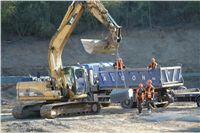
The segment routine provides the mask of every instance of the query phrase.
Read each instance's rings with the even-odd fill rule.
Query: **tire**
[[[200,96],[199,96],[196,101],[197,102],[197,106],[200,107]]]
[[[166,103],[162,104],[158,104],[157,103],[156,108],[161,108],[166,107],[170,104],[169,103]]]
[[[104,107],[109,107],[111,103],[101,103],[101,106]]]
[[[167,101],[170,103],[174,103],[174,97],[172,95],[168,94],[167,95]]]
[[[120,103],[120,104],[122,108],[128,109],[133,108],[137,108],[137,103],[135,101],[134,103],[132,99],[127,99],[123,101]]]
[[[97,113],[99,113],[101,109],[100,104],[92,104],[91,107],[91,111],[96,114]]]

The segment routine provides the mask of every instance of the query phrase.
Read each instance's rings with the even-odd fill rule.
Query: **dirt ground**
[[[72,132],[76,133],[83,132],[96,132],[100,133],[107,132],[123,133],[138,132],[200,132],[200,108],[197,108],[196,103],[175,103],[165,108],[161,108],[156,110],[149,114],[145,108],[142,115],[137,115],[137,109],[123,109],[119,106],[113,105],[107,108],[103,108],[99,114],[93,115],[89,115],[69,117],[60,118],[52,119],[32,119],[18,120],[12,117],[11,112],[12,106],[8,105],[3,105],[2,107],[1,120],[2,132]]]
[[[138,132],[200,132],[200,108],[197,108],[196,103],[175,103],[165,108],[161,108],[153,111],[150,115],[145,108],[142,115],[137,115],[137,109],[123,109],[119,106],[115,106],[113,105],[107,108],[103,108],[99,114],[51,119],[34,119],[18,120],[12,117],[11,113],[12,107],[16,104],[15,97],[15,89],[13,89],[15,85],[10,85],[8,88],[3,86],[1,91],[2,95],[1,103],[3,104],[1,107],[1,126],[2,132],[76,132],[99,132],[127,133]],[[179,65],[182,64],[183,68],[183,72],[199,72],[200,60],[199,52],[200,48],[200,32],[199,28],[192,28],[188,28],[166,29],[132,31],[124,34],[123,42],[120,47],[120,53],[128,67],[144,67],[148,64],[151,57],[156,57],[160,65],[165,66]],[[48,67],[47,56],[48,46],[49,40],[39,40],[31,38],[25,38],[27,39],[7,42],[2,42],[2,75],[24,75],[35,74],[39,71],[42,74],[47,74]],[[93,34],[91,33],[80,37],[76,35],[72,36],[65,48],[63,55],[63,61],[64,65],[70,64],[90,62],[113,61],[116,56],[96,55],[90,55],[86,53],[80,43],[80,38],[94,38],[98,35],[101,39],[101,34]],[[199,87],[200,83],[199,76],[196,80],[188,81],[193,85],[190,87]],[[186,84],[188,88],[190,83]]]
[[[32,119],[18,120],[14,118],[11,113],[12,109],[17,103],[15,99],[16,95],[15,84],[7,84],[1,86],[1,105],[1,131],[4,132],[57,132],[57,133],[64,132],[71,132],[75,133],[84,132],[90,133],[94,132],[103,133],[113,132],[118,133],[146,132],[200,132],[200,108],[197,107],[196,103],[191,102],[187,103],[174,103],[165,108],[160,108],[153,111],[149,114],[145,108],[142,115],[138,115],[137,109],[124,109],[117,105],[113,105],[106,108],[102,108],[99,114],[93,115],[76,116],[72,117],[67,117],[52,119]]]
[[[160,108],[153,111],[150,115],[145,108],[142,115],[138,115],[137,109],[124,109],[117,105],[113,105],[106,108],[102,108],[99,114],[93,115],[76,116],[72,117],[67,117],[52,119],[32,119],[18,120],[14,118],[11,113],[12,109],[17,103],[15,99],[16,95],[15,84],[8,84],[6,85],[2,85],[1,98],[1,131],[4,132],[58,132],[56,133],[63,132],[85,132],[89,133],[96,132],[100,133],[103,132],[127,133],[138,132],[200,132],[200,108],[197,108],[196,103],[174,103],[165,108]]]
[[[67,117],[52,119],[32,119],[18,120],[14,118],[11,113],[12,109],[17,103],[15,99],[16,95],[15,84],[6,84],[1,86],[1,115],[1,126],[2,132],[58,132],[85,132],[89,133],[96,132],[110,132],[122,133],[139,132],[200,132],[200,108],[197,108],[196,103],[174,103],[165,108],[160,108],[154,111],[150,115],[147,111],[145,108],[142,115],[138,115],[137,109],[124,109],[117,105],[113,105],[106,108],[102,108],[99,114],[93,115],[76,116],[72,117]]]

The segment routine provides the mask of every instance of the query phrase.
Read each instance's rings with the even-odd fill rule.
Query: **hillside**
[[[200,72],[199,67],[200,69],[200,28],[196,26],[198,28],[193,28],[186,26],[184,28],[180,27],[172,28],[166,28],[149,30],[145,29],[137,29],[130,31],[123,31],[123,40],[121,44],[119,49],[120,55],[124,60],[127,66],[132,68],[141,67],[146,67],[152,57],[156,57],[158,61],[161,66],[167,66],[178,65],[182,64],[183,68],[183,72]],[[31,37],[27,37],[20,40],[7,42],[2,42],[2,75],[28,75],[30,74],[35,75],[39,72],[44,75],[48,75],[48,66],[47,55],[48,47],[50,39],[48,40],[43,40]],[[70,39],[68,43],[65,47],[63,54],[63,64],[65,65],[76,64],[77,62],[81,63],[100,62],[114,61],[116,57],[113,55],[90,55],[85,52],[79,38],[104,38],[104,31],[97,33],[98,32],[92,33],[94,32],[78,35],[73,35]],[[197,78],[198,83],[199,82],[200,78]]]

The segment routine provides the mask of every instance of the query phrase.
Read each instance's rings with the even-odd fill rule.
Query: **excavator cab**
[[[64,68],[65,76],[68,86],[71,86],[72,90],[76,95],[85,94],[87,85],[87,70],[85,68],[77,66],[69,66]]]
[[[76,84],[76,93],[79,94],[84,94],[86,92],[87,82],[86,83],[87,79],[86,80],[87,77],[86,72],[84,68],[75,68],[74,70],[75,74]]]

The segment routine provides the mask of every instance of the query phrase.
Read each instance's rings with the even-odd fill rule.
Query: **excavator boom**
[[[95,101],[90,98],[90,99],[85,87],[81,87],[85,90],[80,92],[78,86],[80,85],[74,81],[78,78],[84,80],[84,71],[86,74],[86,70],[81,67],[71,66],[63,67],[62,62],[62,54],[64,47],[68,40],[82,14],[87,9],[110,31],[110,35],[103,40],[83,39],[81,40],[85,49],[89,53],[114,53],[118,46],[121,39],[121,27],[115,22],[101,3],[100,1],[96,0],[89,0],[87,1],[73,1],[65,15],[57,31],[50,41],[48,52],[48,59],[49,67],[50,71],[51,81],[40,81],[22,82],[24,83],[19,82],[16,87],[17,91],[17,96],[18,100],[25,101],[45,101],[41,103],[37,102],[32,104],[20,104],[19,106],[15,106],[12,113],[15,118],[27,118],[35,116],[40,116],[43,118],[54,118],[60,116],[72,114],[89,113],[98,113],[100,109],[100,105],[98,101]],[[77,70],[79,73],[79,78],[76,74]]]
[[[86,39],[81,39],[81,41],[84,47],[85,51],[91,54],[93,53],[106,54],[111,54],[115,52],[118,47],[121,40],[121,27],[117,25],[117,24],[99,0],[91,0],[93,1],[87,0],[89,1],[76,1],[78,2],[73,1],[71,5],[69,6],[68,10],[61,23],[56,34],[52,37],[49,48],[48,55],[48,59],[50,70],[51,76],[55,79],[56,83],[58,86],[58,88],[66,88],[67,86],[67,82],[65,77],[63,73],[62,72],[62,60],[61,58],[63,49],[76,25],[78,21],[82,15],[84,11],[84,10],[88,9],[94,17],[95,16],[110,32],[109,36],[102,40]]]

